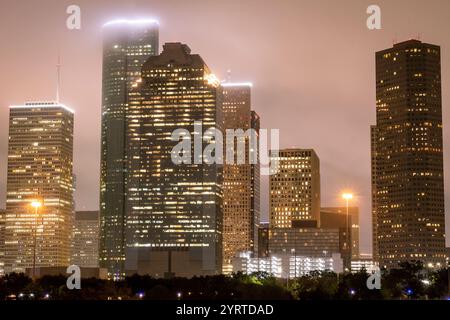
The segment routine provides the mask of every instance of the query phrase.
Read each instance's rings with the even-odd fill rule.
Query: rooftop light
[[[9,107],[12,109],[21,109],[40,108],[53,108],[60,107],[73,114],[76,112],[72,109],[63,104],[62,104],[55,102],[28,102],[24,104],[26,105],[14,105]]]
[[[224,87],[240,87],[245,86],[252,87],[253,85],[252,83],[248,82],[234,83],[226,82],[221,84]]]
[[[143,25],[154,24],[159,25],[159,23],[157,20],[153,19],[116,19],[118,20],[113,20],[108,22],[103,25],[103,27],[107,27],[110,26],[123,24],[128,25]]]

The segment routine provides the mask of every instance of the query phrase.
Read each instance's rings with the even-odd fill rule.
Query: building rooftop
[[[145,26],[149,25],[154,24],[159,26],[159,22],[158,20],[149,18],[150,19],[120,19],[112,20],[104,24],[103,27],[117,26],[121,25],[122,26]]]
[[[16,105],[10,106],[10,109],[21,109],[40,108],[51,108],[60,107],[73,114],[76,112],[72,109],[63,104],[53,101],[33,101],[31,102],[27,102],[23,105]]]

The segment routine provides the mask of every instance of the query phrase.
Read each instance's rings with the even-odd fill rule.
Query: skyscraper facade
[[[100,263],[101,267],[107,268],[111,277],[119,277],[123,275],[125,254],[124,249],[126,211],[125,213],[126,192],[125,187],[126,183],[125,179],[127,164],[127,160],[125,140],[126,124],[129,96],[133,83],[140,78],[142,66],[149,57],[158,54],[159,40],[159,27],[157,22],[152,20],[119,20],[109,22],[103,26],[104,37],[103,48],[103,76],[102,99],[101,165],[100,204],[101,236],[100,241]]]
[[[271,158],[272,161],[277,160],[279,165],[279,172],[270,176],[270,228],[276,228],[307,227],[316,227],[320,225],[320,162],[318,157],[314,150],[310,149],[284,149],[279,151],[277,159]]]
[[[5,223],[5,211],[4,209],[0,209],[0,275],[1,277],[4,273],[4,241]]]
[[[224,130],[234,130],[236,136],[240,135],[245,146],[244,163],[240,164],[237,160],[238,147],[234,147],[234,159],[233,164],[224,164],[223,190],[224,194],[223,207],[223,260],[224,273],[231,269],[231,259],[240,251],[254,251],[257,247],[257,235],[259,222],[260,194],[260,180],[259,163],[251,163],[252,152],[258,152],[259,116],[251,108],[251,83],[223,83],[223,100]],[[238,137],[233,144],[237,146]],[[254,140],[250,141],[252,134]]]
[[[339,246],[339,229],[309,228],[271,228],[269,232],[269,251],[270,255],[283,253],[286,254],[295,254],[300,256],[315,257],[327,257],[337,253],[341,253],[341,250]]]
[[[99,264],[99,256],[98,252],[99,242],[99,211],[76,211],[73,227],[72,255],[71,260],[71,264],[83,267],[96,268]]]
[[[376,126],[372,128],[372,173],[375,250],[374,257],[380,262],[380,266],[397,267],[400,261],[411,260],[420,260],[430,267],[441,267],[445,261],[445,224],[444,201],[441,77],[440,46],[423,43],[417,40],[411,40],[394,45],[390,48],[376,53],[376,73],[377,119]]]
[[[68,266],[70,262],[70,252],[73,211],[73,140],[74,114],[72,110],[61,104],[53,102],[34,102],[19,106],[10,106],[7,185],[7,197],[5,223],[5,272],[24,272],[26,268],[41,267]],[[33,202],[39,206],[32,207]]]
[[[222,185],[223,167],[219,164],[206,162],[201,151],[220,142],[206,132],[212,127],[222,130],[223,119],[220,83],[199,55],[192,54],[188,46],[180,43],[166,43],[161,54],[149,58],[142,68],[142,79],[136,83],[133,97],[129,105],[127,132],[127,151],[129,159],[127,171],[126,270],[131,273],[148,274],[158,277],[206,275],[222,273]],[[185,148],[183,155],[173,151],[181,139]],[[172,158],[177,155],[183,158],[183,163],[178,163]]]

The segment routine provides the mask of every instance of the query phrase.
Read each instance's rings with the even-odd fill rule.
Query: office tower
[[[109,22],[103,26],[103,67],[101,153],[100,217],[101,225],[100,252],[100,263],[101,267],[107,268],[111,277],[123,277],[125,255],[124,251],[125,209],[126,196],[125,185],[125,173],[127,165],[127,159],[125,141],[127,106],[132,85],[140,76],[142,66],[149,57],[158,54],[159,39],[158,41],[159,28],[158,23],[152,20],[119,20]]]
[[[68,266],[70,262],[70,252],[73,211],[73,140],[74,114],[72,110],[61,104],[54,102],[31,102],[21,106],[10,106],[6,212],[5,223],[5,272],[24,272],[26,268],[41,267]]]
[[[223,104],[224,130],[233,131],[236,137],[233,144],[234,155],[233,164],[224,163],[223,192],[223,272],[231,271],[231,259],[240,251],[254,251],[257,247],[257,235],[259,222],[260,182],[259,162],[252,164],[253,152],[258,153],[259,117],[251,108],[251,83],[223,83]],[[246,144],[242,151],[243,164],[238,162],[238,149],[236,145],[238,141]],[[255,158],[258,161],[258,155],[254,154]],[[224,146],[228,146],[226,140]]]
[[[376,127],[372,127],[373,190],[374,232],[376,237],[375,256],[383,267],[397,267],[399,262],[407,260],[422,260],[429,268],[443,266],[445,259],[445,225],[444,202],[442,114],[440,47],[415,40],[410,40],[395,45],[391,48],[376,53],[376,94],[377,98],[376,119]]]
[[[344,229],[343,231],[344,236],[346,234],[345,230],[348,228],[348,233],[350,237],[349,241],[351,241],[351,259],[359,259],[359,233],[360,229],[359,224],[359,207],[348,207],[348,220],[347,217],[347,207],[322,207],[321,210],[321,227],[327,229]]]
[[[271,160],[278,160],[279,166],[279,172],[270,176],[270,228],[312,227],[320,226],[320,161],[314,150],[310,149],[285,149],[279,151],[278,159],[272,158]]]
[[[5,211],[4,209],[0,209],[0,275],[1,277],[4,273],[4,245],[5,219]]]
[[[99,264],[99,256],[98,252],[99,240],[99,211],[79,211],[75,213],[73,229],[72,256],[71,264],[81,267],[97,268]]]
[[[160,55],[150,57],[142,68],[142,79],[136,83],[133,97],[130,101],[127,130],[128,163],[127,174],[126,270],[131,273],[148,274],[158,277],[205,275],[222,273],[222,183],[223,165],[208,162],[202,155],[207,148],[222,142],[222,137],[216,138],[207,132],[209,128],[215,127],[222,131],[223,120],[220,83],[199,55],[191,54],[188,46],[180,43],[166,43]],[[184,152],[177,152],[174,148],[181,143],[186,147]],[[171,158],[176,155],[184,159],[182,164]]]
[[[261,258],[263,257],[267,257],[269,253],[269,223],[266,222],[264,223],[261,222],[258,229],[258,245],[257,256]]]

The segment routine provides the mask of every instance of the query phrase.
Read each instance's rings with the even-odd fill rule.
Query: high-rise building
[[[270,228],[277,228],[306,227],[316,227],[320,225],[320,161],[314,150],[310,149],[285,149],[279,151],[277,158],[272,158],[271,161],[277,161],[279,172],[270,176]]]
[[[376,126],[372,128],[372,173],[375,250],[374,258],[378,260],[381,266],[396,267],[400,261],[411,260],[421,260],[429,267],[443,266],[445,259],[445,231],[443,161],[442,110],[440,47],[416,40],[410,40],[395,45],[391,48],[376,53],[376,90],[377,104],[376,113],[377,117]]]
[[[159,27],[158,22],[151,20],[117,20],[106,23],[103,28],[104,35],[103,50],[103,67],[101,153],[100,217],[101,225],[100,250],[100,263],[101,267],[107,268],[111,277],[123,277],[125,256],[124,247],[125,235],[124,235],[126,215],[125,208],[126,199],[125,178],[127,163],[126,147],[125,143],[126,120],[129,96],[133,83],[140,78],[142,65],[151,56],[158,54],[159,38]]]
[[[129,104],[127,132],[127,144],[128,162],[127,173],[126,261],[126,270],[131,273],[148,274],[157,277],[217,274],[222,272],[222,183],[223,168],[221,164],[211,163],[203,156],[203,150],[220,143],[208,129],[212,127],[222,131],[223,118],[220,83],[199,55],[191,54],[188,46],[180,43],[166,43],[160,55],[150,57],[142,68],[142,79],[136,83],[134,95]],[[181,142],[184,147],[184,152],[173,151]],[[184,162],[178,164],[177,157]]]
[[[22,272],[34,266],[41,267],[68,266],[70,262],[70,252],[73,211],[73,144],[74,112],[64,105],[54,102],[31,102],[21,106],[10,106],[6,210],[5,225],[5,272]]]
[[[351,242],[351,259],[359,259],[359,240],[360,236],[359,233],[360,229],[359,222],[359,207],[348,207],[348,218],[347,215],[347,207],[322,207],[321,210],[321,227],[327,229],[344,229],[343,235],[349,234],[350,236],[349,242]],[[348,228],[348,232],[344,231]],[[343,243],[346,243],[345,239]]]
[[[237,138],[242,137],[241,143],[245,143],[245,149],[242,157],[244,164],[237,161],[239,148],[235,147],[239,138],[233,139],[234,157],[233,164],[224,163],[223,192],[223,264],[224,272],[231,269],[231,260],[239,251],[254,251],[257,247],[257,235],[260,216],[260,182],[259,161],[252,163],[253,152],[257,153],[259,142],[258,138],[260,122],[259,117],[251,108],[251,83],[223,83],[223,100],[224,130],[233,130]],[[228,143],[225,141],[225,151]],[[258,154],[254,159],[258,160]]]
[[[0,209],[0,276],[4,274],[4,241],[5,223],[5,211],[4,209]]]
[[[75,213],[73,228],[72,255],[71,264],[83,267],[96,268],[99,264],[99,256],[98,252],[99,240],[99,211],[79,211]]]

